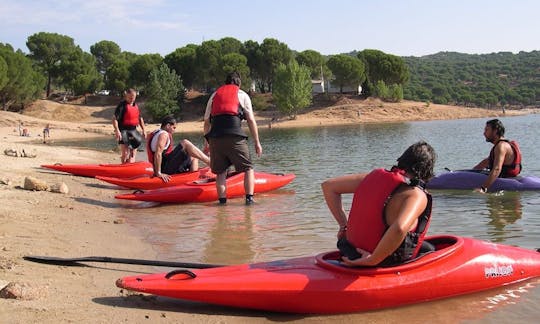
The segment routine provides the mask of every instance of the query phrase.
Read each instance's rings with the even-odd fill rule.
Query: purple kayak
[[[427,184],[427,188],[432,189],[469,189],[480,188],[480,187],[486,179],[488,175],[486,173],[470,170],[458,170],[441,174],[431,179]],[[507,178],[497,178],[493,184],[489,187],[488,191],[493,192],[504,190],[509,191],[517,191],[540,190],[540,178],[533,176],[517,176],[519,177]]]

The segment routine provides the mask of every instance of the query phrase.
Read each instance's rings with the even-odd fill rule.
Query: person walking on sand
[[[137,95],[134,89],[130,88],[125,93],[124,100],[120,102],[116,108],[112,122],[116,138],[120,147],[121,153],[121,163],[130,163],[135,162],[136,151],[145,137],[145,124],[140,112],[139,108],[135,101]],[[137,131],[137,126],[140,126],[142,134]]]
[[[43,143],[46,143],[46,139],[49,138],[50,140],[50,124],[47,124],[43,130]]]
[[[160,178],[165,182],[170,181],[170,175],[191,171],[197,171],[199,167],[198,162],[201,159],[205,164],[210,165],[210,158],[188,140],[184,138],[173,150],[173,139],[172,135],[176,127],[176,119],[171,116],[167,116],[162,120],[161,127],[148,135],[147,140],[147,148],[148,160],[153,166],[153,175]]]
[[[220,204],[226,204],[226,182],[227,170],[233,164],[236,171],[245,173],[244,182],[244,187],[246,195],[246,206],[254,203],[253,199],[255,178],[246,135],[241,126],[242,119],[246,120],[254,142],[256,155],[260,157],[262,153],[262,147],[259,140],[258,130],[252,109],[252,105],[249,95],[240,89],[241,83],[240,75],[235,71],[226,76],[225,84],[216,90],[209,98],[204,117],[205,151],[209,149],[211,160],[211,168],[213,173],[217,174],[216,187]]]

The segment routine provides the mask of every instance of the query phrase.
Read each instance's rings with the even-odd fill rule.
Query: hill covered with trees
[[[451,52],[441,52],[436,54],[419,57],[403,57],[409,69],[409,82],[404,85],[404,98],[417,101],[430,101],[435,103],[487,107],[498,105],[504,106],[509,105],[515,106],[536,105],[540,102],[540,51],[514,53],[506,52],[476,55]]]

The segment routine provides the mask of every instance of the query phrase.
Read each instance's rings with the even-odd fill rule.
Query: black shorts
[[[176,174],[190,171],[192,164],[192,160],[190,156],[184,151],[182,145],[178,144],[172,152],[163,158],[161,171],[166,174]]]
[[[141,135],[136,129],[131,129],[133,130],[121,130],[121,140],[119,140],[118,144],[128,145],[130,148],[134,149],[138,148],[141,144],[143,139]]]

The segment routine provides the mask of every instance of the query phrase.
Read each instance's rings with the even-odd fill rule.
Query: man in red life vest
[[[205,150],[209,148],[211,159],[211,168],[213,173],[217,174],[216,185],[220,204],[226,204],[226,181],[227,169],[233,164],[236,171],[245,173],[244,182],[246,197],[246,205],[253,204],[254,182],[254,171],[247,142],[247,136],[241,126],[242,119],[246,119],[255,147],[255,152],[259,157],[262,153],[262,147],[259,141],[258,131],[252,108],[251,101],[247,93],[240,89],[241,80],[237,71],[228,75],[224,84],[213,93],[208,101],[204,117],[204,132],[206,140]]]
[[[148,135],[147,140],[147,147],[148,161],[153,164],[154,176],[161,178],[165,182],[169,182],[171,174],[176,174],[191,171],[197,171],[199,167],[197,161],[202,160],[205,164],[210,165],[210,158],[188,140],[184,138],[173,150],[173,139],[172,135],[176,127],[176,119],[171,116],[167,116],[162,120],[161,127]]]
[[[130,163],[135,162],[136,151],[142,142],[145,136],[145,126],[144,121],[140,113],[139,108],[135,102],[136,96],[136,90],[130,88],[126,92],[124,98],[116,108],[112,122],[114,129],[116,138],[120,147],[121,153],[121,163]],[[142,134],[137,131],[137,126],[140,126]]]
[[[493,146],[488,157],[479,162],[473,169],[478,170],[489,169],[489,175],[480,188],[476,188],[475,191],[483,193],[487,193],[488,189],[498,177],[506,178],[507,177],[516,177],[521,171],[522,167],[521,162],[522,156],[517,142],[504,139],[505,128],[501,121],[497,119],[493,119],[488,121],[487,120],[484,130],[484,134],[486,142],[491,142]]]
[[[338,247],[343,255],[342,260],[347,266],[362,266],[395,265],[411,259],[417,256],[428,228],[431,214],[431,195],[425,191],[424,185],[433,175],[433,169],[436,157],[433,148],[425,142],[417,142],[409,147],[397,160],[398,164],[390,170],[376,169],[369,173],[350,175],[329,179],[322,183],[322,190],[329,209],[339,225],[338,238]],[[355,193],[348,219],[342,204],[342,195],[346,193]]]

